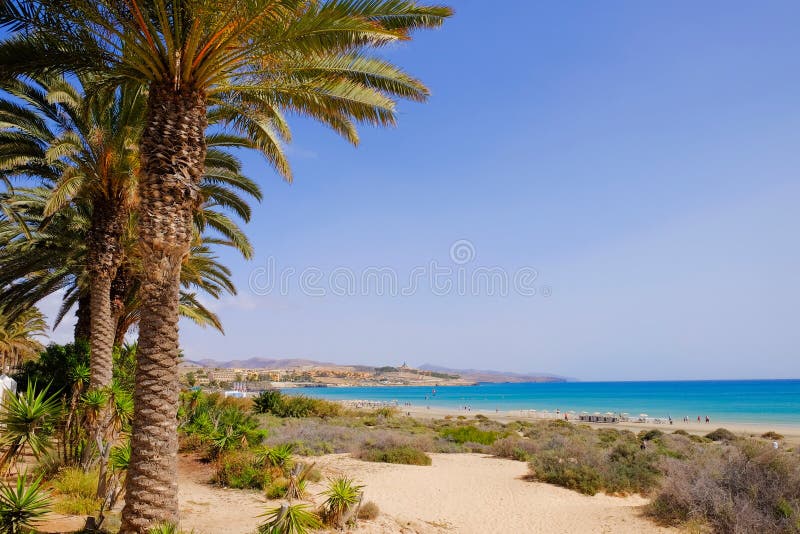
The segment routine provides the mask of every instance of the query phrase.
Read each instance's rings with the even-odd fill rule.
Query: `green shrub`
[[[650,441],[661,437],[665,434],[663,432],[657,429],[652,429],[644,431],[646,430],[641,431],[638,435],[639,439],[645,441],[645,440]]]
[[[441,430],[440,435],[444,438],[460,444],[469,443],[476,443],[484,445],[492,445],[499,436],[497,432],[481,430],[473,426],[467,425],[468,426],[449,427]]]
[[[225,453],[218,458],[216,463],[217,467],[212,482],[227,487],[239,489],[263,489],[270,483],[271,477],[262,460],[252,451],[233,451]]]
[[[300,395],[286,395],[277,390],[266,390],[253,400],[253,409],[258,413],[269,413],[283,418],[292,417],[298,418],[311,417],[334,417],[342,414],[342,408],[339,404],[321,399],[317,399]]]
[[[269,484],[266,489],[266,497],[269,499],[279,499],[285,496],[288,489],[289,483],[289,479],[282,477],[278,477]]]
[[[737,436],[730,431],[724,428],[719,428],[705,435],[705,437],[713,441],[733,441],[737,439]]]
[[[430,457],[425,452],[410,445],[403,445],[391,446],[384,448],[377,448],[366,445],[359,452],[358,457],[363,460],[375,462],[424,466],[431,465],[432,461]]]
[[[552,452],[533,457],[529,464],[532,478],[544,482],[559,485],[589,495],[593,495],[602,489],[602,477],[596,468],[587,464],[582,464],[573,458],[564,458]]]
[[[678,429],[673,432],[674,435],[679,435],[688,436],[690,435],[687,431],[682,429]]]
[[[86,515],[96,513],[100,507],[100,500],[96,498],[98,475],[97,471],[84,472],[82,469],[70,467],[61,470],[51,482],[54,492],[54,499],[53,508],[55,512],[71,515]]]

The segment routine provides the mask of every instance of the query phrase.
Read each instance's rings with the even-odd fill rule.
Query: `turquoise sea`
[[[300,394],[332,400],[352,399],[404,403],[409,402],[416,406],[460,408],[468,404],[472,409],[489,410],[548,410],[627,413],[634,415],[644,413],[651,417],[670,417],[679,420],[688,415],[693,421],[698,416],[709,416],[712,422],[766,423],[782,425],[800,425],[800,380],[746,380],[740,381],[658,381],[636,382],[575,382],[503,384],[483,383],[473,386],[436,386],[434,396],[431,387],[404,386],[400,387],[342,387],[285,389],[286,394]]]

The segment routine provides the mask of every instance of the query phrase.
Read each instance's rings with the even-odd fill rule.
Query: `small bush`
[[[373,520],[377,518],[380,514],[380,510],[377,504],[372,501],[368,501],[361,506],[358,513],[358,518],[364,520]]]
[[[492,454],[500,457],[513,459],[520,461],[526,461],[530,460],[531,456],[538,451],[537,445],[529,440],[523,439],[513,436],[509,436],[495,441],[491,449]]]
[[[579,463],[575,458],[564,458],[554,453],[550,452],[533,458],[530,463],[531,476],[537,480],[558,485],[589,495],[593,495],[602,489],[602,478],[598,470],[592,466]]]
[[[271,482],[271,477],[262,460],[252,451],[234,451],[223,454],[217,461],[217,468],[213,479],[214,483],[227,487],[239,489],[263,489]]]
[[[638,435],[639,439],[645,441],[645,440],[650,441],[663,436],[664,434],[663,432],[657,429],[646,430],[641,431]]]
[[[266,497],[269,499],[278,499],[283,498],[286,494],[289,484],[289,480],[283,477],[278,477],[269,484],[266,489]]]
[[[376,448],[367,446],[363,446],[357,454],[358,458],[366,461],[399,464],[427,466],[432,464],[432,460],[425,452],[410,445],[400,445],[383,448]]]
[[[713,441],[733,441],[737,439],[737,436],[730,431],[724,428],[719,428],[705,435],[705,437]]]
[[[253,408],[256,413],[270,413],[282,418],[292,417],[296,418],[315,417],[332,417],[341,415],[342,411],[341,405],[333,402],[299,395],[286,395],[277,390],[266,390],[253,400]]]
[[[739,440],[723,446],[705,448],[688,462],[666,459],[663,467],[666,475],[661,488],[649,507],[650,514],[660,523],[677,526],[693,521],[700,521],[709,525],[717,533],[739,532],[744,533],[797,533],[800,528],[800,458],[790,453],[775,450],[762,442]]]
[[[100,502],[96,497],[98,475],[97,471],[85,472],[78,468],[69,467],[61,470],[51,483],[54,490],[54,501],[53,508],[55,512],[71,515],[86,515],[95,513],[99,510]]]
[[[463,444],[470,442],[485,445],[491,445],[498,437],[498,433],[493,431],[485,431],[472,426],[462,426],[445,428],[440,431],[441,436],[456,443]]]
[[[682,429],[678,429],[673,432],[674,435],[679,435],[688,436],[690,435],[687,431]]]
[[[775,441],[784,439],[784,436],[774,431],[769,431],[761,435],[762,438]]]
[[[306,476],[306,479],[311,482],[320,482],[322,479],[322,474],[320,470],[315,468],[314,468],[310,470]]]

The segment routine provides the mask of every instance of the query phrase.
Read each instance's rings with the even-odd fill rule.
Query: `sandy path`
[[[527,471],[525,463],[475,454],[434,454],[432,466],[423,467],[370,463],[356,460],[346,455],[330,455],[315,459],[325,475],[346,474],[366,485],[365,498],[376,502],[382,511],[377,521],[361,522],[357,532],[365,534],[414,533],[481,533],[492,532],[523,533],[630,533],[667,532],[642,517],[639,508],[647,501],[640,497],[584,496],[562,488],[521,480]],[[268,501],[258,492],[219,489],[207,484],[211,470],[188,459],[182,459],[179,484],[183,529],[201,534],[223,533],[238,534],[252,533],[259,521],[257,517],[265,508],[278,505],[278,501]],[[316,484],[309,487],[311,494],[318,494],[323,486]]]

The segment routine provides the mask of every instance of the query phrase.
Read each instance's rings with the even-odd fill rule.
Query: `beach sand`
[[[624,533],[677,532],[676,530],[660,528],[642,516],[641,507],[648,501],[640,496],[614,497],[605,495],[587,496],[559,487],[523,480],[528,468],[525,463],[477,454],[432,454],[433,464],[425,467],[364,462],[343,454],[311,458],[327,477],[344,473],[365,485],[365,500],[376,502],[382,514],[374,521],[361,521],[355,532],[367,534],[458,533]],[[210,467],[185,457],[180,462],[180,498],[183,529],[198,534],[248,534],[253,532],[265,509],[279,505],[279,501],[267,501],[260,492],[216,488],[207,483],[211,473]],[[309,486],[310,495],[318,495],[324,487],[320,482]]]

